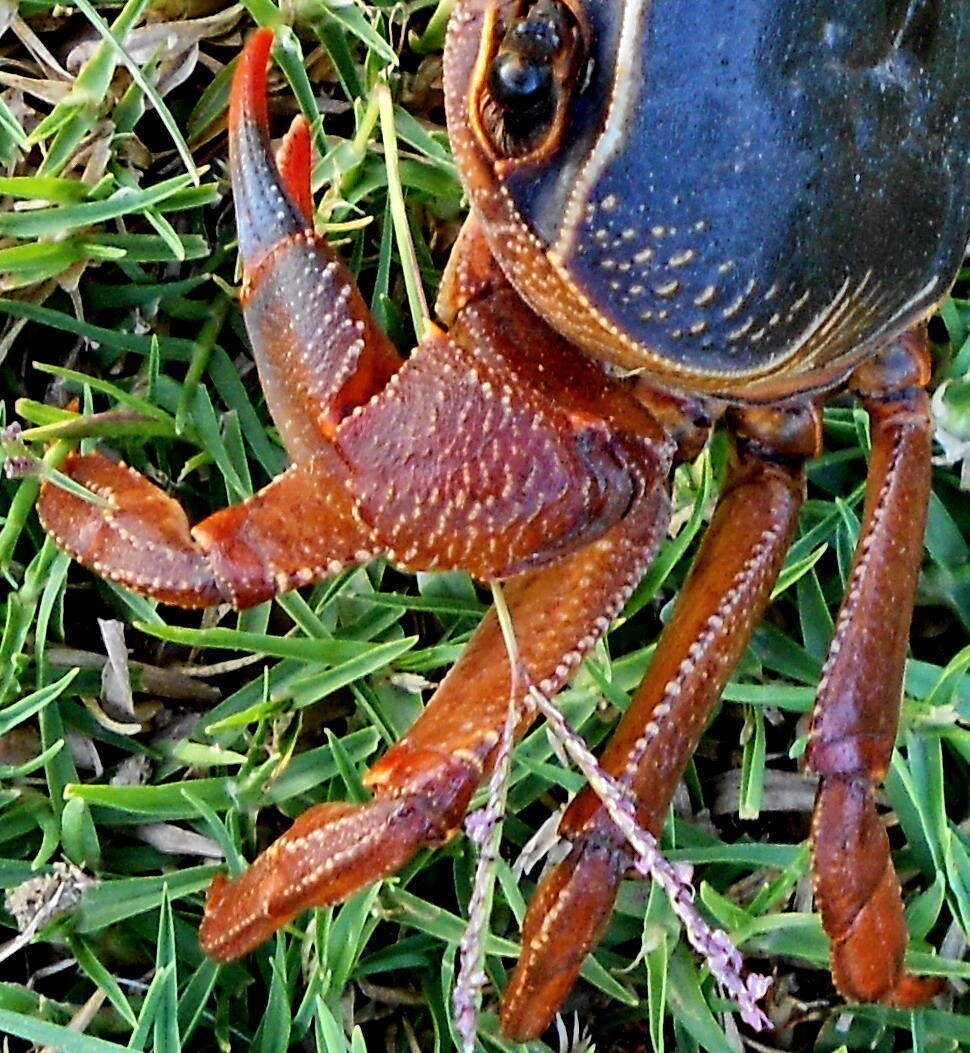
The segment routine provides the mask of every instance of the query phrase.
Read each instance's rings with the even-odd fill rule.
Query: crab
[[[869,415],[872,453],[858,548],[818,689],[806,757],[819,782],[811,833],[815,898],[830,942],[833,980],[846,999],[914,1007],[935,995],[940,981],[907,972],[904,903],[875,799],[893,749],[930,484],[931,428],[926,320],[953,283],[970,235],[969,8],[960,0],[908,4],[780,0],[457,0],[448,31],[444,75],[448,131],[471,207],[446,269],[435,317],[405,359],[373,320],[347,268],[313,226],[310,127],[297,116],[275,158],[269,149],[266,82],[273,32],[259,29],[243,50],[232,84],[228,141],[243,278],[241,301],[265,396],[293,465],[260,492],[190,527],[181,506],[141,475],[99,452],[72,453],[63,470],[106,500],[96,505],[50,482],[42,487],[38,513],[55,542],[89,569],[168,604],[249,606],[380,556],[407,570],[464,570],[483,582],[503,581],[524,675],[515,674],[493,609],[411,729],[367,774],[372,800],[311,807],[239,877],[214,879],[201,928],[202,948],[220,962],[246,954],[307,908],[336,903],[458,831],[472,795],[492,766],[512,691],[529,725],[528,690],[555,695],[610,626],[655,555],[669,525],[671,470],[698,455],[717,423],[730,433],[731,463],[710,526],[646,676],[601,757],[601,766],[635,797],[638,822],[657,835],[685,765],[768,600],[797,525],[808,461],[820,452],[820,408],[834,393],[853,392]],[[523,952],[503,996],[505,1033],[526,1040],[546,1028],[603,930],[632,855],[599,799],[588,787],[570,802],[559,827],[569,853],[543,877],[523,925]]]

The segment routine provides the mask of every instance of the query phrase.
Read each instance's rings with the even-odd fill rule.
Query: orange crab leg
[[[930,375],[925,329],[912,331],[856,373],[852,381],[870,416],[872,452],[859,545],[818,693],[808,752],[808,767],[821,776],[812,831],[815,894],[830,944],[833,977],[840,992],[849,999],[912,1006],[925,1002],[941,988],[942,980],[912,976],[902,964],[908,938],[899,883],[892,864],[886,830],[875,809],[874,793],[888,770],[897,730],[911,615],[920,565],[931,474],[931,421],[929,400],[924,388]]]
[[[206,954],[227,961],[248,952],[306,908],[336,903],[366,884],[397,871],[420,848],[454,835],[473,792],[488,769],[506,716],[512,677],[502,636],[494,611],[489,613],[413,728],[371,771],[366,780],[374,792],[374,800],[365,804],[326,803],[305,813],[236,880],[216,879],[210,892],[200,934]],[[507,586],[506,594],[529,679],[551,695],[560,689],[615,616],[654,555],[667,525],[668,505],[666,491],[658,486],[625,518],[595,542],[553,567],[521,575]]]
[[[803,462],[817,450],[818,415],[808,406],[786,411],[750,411],[742,423],[749,435],[741,441],[713,520],[644,681],[600,759],[605,770],[630,787],[637,801],[639,823],[658,836],[677,783],[715,704],[762,613],[796,527],[804,489]],[[573,985],[586,955],[595,947],[608,921],[621,880],[631,861],[629,850],[594,792],[588,786],[570,803],[559,830],[574,843],[570,854],[547,874],[536,891],[523,926],[523,951],[503,997],[502,1030],[523,1042],[541,1035]]]
[[[120,584],[164,602],[190,608],[225,602],[245,609],[295,587],[313,582],[381,553],[384,549],[357,519],[346,486],[347,470],[332,450],[322,449],[318,455],[289,469],[248,500],[216,513],[191,529],[180,505],[138,472],[99,453],[70,454],[63,471],[111,503],[106,510],[51,483],[43,484],[37,510],[43,525],[60,547],[83,565]]]
[[[208,607],[226,598],[207,560],[193,540],[184,510],[137,471],[97,453],[83,455],[73,452],[62,467],[66,474],[115,506],[109,515],[97,506],[51,483],[43,483],[37,508],[41,523],[59,547],[79,562],[104,577],[169,603],[190,607]]]

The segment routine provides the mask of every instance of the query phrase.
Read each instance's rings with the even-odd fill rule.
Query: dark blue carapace
[[[771,370],[804,375],[864,353],[927,313],[951,284],[970,236],[970,2],[952,0],[584,0],[592,41],[586,80],[570,97],[562,142],[538,163],[513,166],[504,182],[520,216],[588,301],[626,340],[687,371],[739,377]]]

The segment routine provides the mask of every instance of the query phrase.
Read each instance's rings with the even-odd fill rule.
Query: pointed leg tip
[[[940,994],[945,986],[945,979],[941,977],[922,977],[905,971],[886,1000],[891,1005],[898,1008],[914,1008],[924,1005]]]
[[[537,1040],[552,1024],[574,984],[575,973],[568,969],[563,973],[546,976],[540,981],[531,978],[517,982],[514,977],[502,998],[500,1010],[500,1027],[502,1035],[514,1042],[524,1043]]]
[[[230,880],[219,874],[210,887],[199,933],[202,950],[215,961],[231,961],[249,953],[307,909],[341,902],[362,888],[398,870],[423,846],[438,838],[436,818],[428,802],[414,793],[392,798],[378,798],[365,803],[329,802],[316,805],[296,819],[289,831],[267,848],[243,874]]]
[[[551,1023],[573,986],[588,954],[595,948],[609,920],[625,865],[625,855],[609,840],[594,835],[577,840],[570,854],[547,874],[536,891],[523,924],[522,941],[523,949],[503,997],[500,1016],[503,1034],[516,1041],[529,1041],[541,1035]]]

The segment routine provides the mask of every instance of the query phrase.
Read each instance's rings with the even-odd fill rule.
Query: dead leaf
[[[124,637],[124,624],[118,620],[98,619],[98,624],[105,646],[108,659],[101,672],[102,698],[109,716],[127,723],[136,723],[127,650]]]

